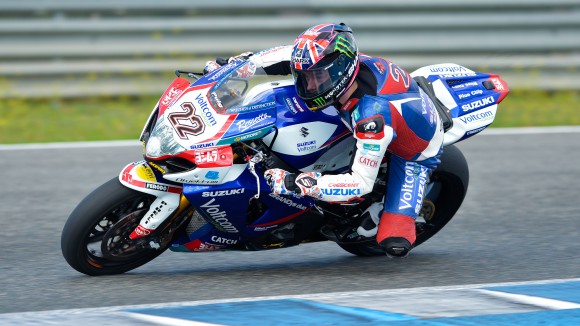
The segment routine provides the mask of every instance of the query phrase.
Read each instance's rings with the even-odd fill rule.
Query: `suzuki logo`
[[[301,137],[302,135],[305,139],[309,134],[308,129],[306,127],[302,127],[300,130]]]

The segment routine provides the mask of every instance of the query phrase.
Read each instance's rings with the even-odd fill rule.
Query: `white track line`
[[[478,289],[477,291],[496,297],[506,299],[512,302],[539,307],[550,310],[578,309],[580,309],[580,304],[572,302],[563,301],[552,299],[527,295],[510,293],[491,290],[482,289]]]
[[[75,314],[82,315],[86,313],[114,313],[122,310],[163,308],[171,306],[172,307],[195,306],[211,304],[243,302],[267,300],[292,299],[297,299],[312,300],[330,298],[358,296],[366,296],[378,298],[385,295],[402,294],[432,293],[439,291],[472,290],[480,289],[490,287],[497,287],[523,285],[530,285],[572,282],[580,282],[580,278],[574,278],[572,279],[557,279],[537,281],[494,283],[472,284],[447,286],[425,287],[361,291],[339,292],[278,296],[268,296],[226,299],[194,301],[172,302],[153,304],[132,305],[95,308],[65,309],[59,310],[37,311],[0,314],[0,317],[5,316],[19,316],[23,317],[42,316],[56,316],[64,314],[71,315]]]

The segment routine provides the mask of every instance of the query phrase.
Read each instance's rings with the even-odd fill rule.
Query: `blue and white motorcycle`
[[[361,202],[346,204],[331,204],[306,197],[273,195],[263,176],[264,170],[276,167],[295,172],[313,171],[331,173],[347,172],[352,157],[355,140],[332,107],[318,112],[310,112],[296,94],[292,80],[275,80],[261,73],[251,61],[227,65],[206,75],[177,71],[177,77],[164,93],[150,115],[140,138],[143,144],[144,160],[128,164],[119,175],[93,191],[72,212],[62,232],[61,245],[64,257],[75,270],[88,275],[118,274],[134,269],[152,260],[166,250],[189,252],[225,250],[260,250],[282,248],[309,242],[331,240],[352,254],[363,256],[385,255],[373,239],[359,236],[356,231],[364,211],[371,203],[381,200],[386,190],[387,165],[382,168],[372,193],[364,196]],[[422,208],[416,223],[417,246],[433,236],[447,224],[462,204],[469,184],[468,166],[463,154],[452,144],[477,134],[493,122],[499,103],[509,92],[507,85],[498,75],[478,73],[456,64],[438,64],[417,69],[412,76],[436,104],[446,130],[441,164],[430,176]],[[183,73],[193,80],[182,78]]]

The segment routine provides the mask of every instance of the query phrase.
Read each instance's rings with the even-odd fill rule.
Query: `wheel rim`
[[[102,215],[100,220],[95,223],[85,238],[85,242],[83,246],[85,259],[90,265],[99,268],[121,265],[151,253],[152,249],[147,248],[144,246],[139,246],[139,241],[130,240],[128,237],[131,232],[138,224],[142,216],[148,211],[149,207],[153,200],[147,195],[140,196],[128,199]]]

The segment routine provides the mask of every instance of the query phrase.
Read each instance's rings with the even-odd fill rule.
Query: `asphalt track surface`
[[[442,232],[413,251],[408,259],[395,260],[384,257],[362,258],[350,255],[331,242],[316,243],[285,249],[260,252],[166,253],[142,267],[123,275],[100,277],[85,276],[69,267],[60,254],[60,232],[69,214],[81,199],[100,184],[117,175],[126,163],[141,159],[140,146],[72,148],[11,149],[0,151],[0,313],[161,303],[185,301],[334,292],[562,279],[580,277],[580,211],[578,204],[580,192],[580,132],[483,134],[458,144],[470,164],[471,180],[466,200],[456,216]]]

